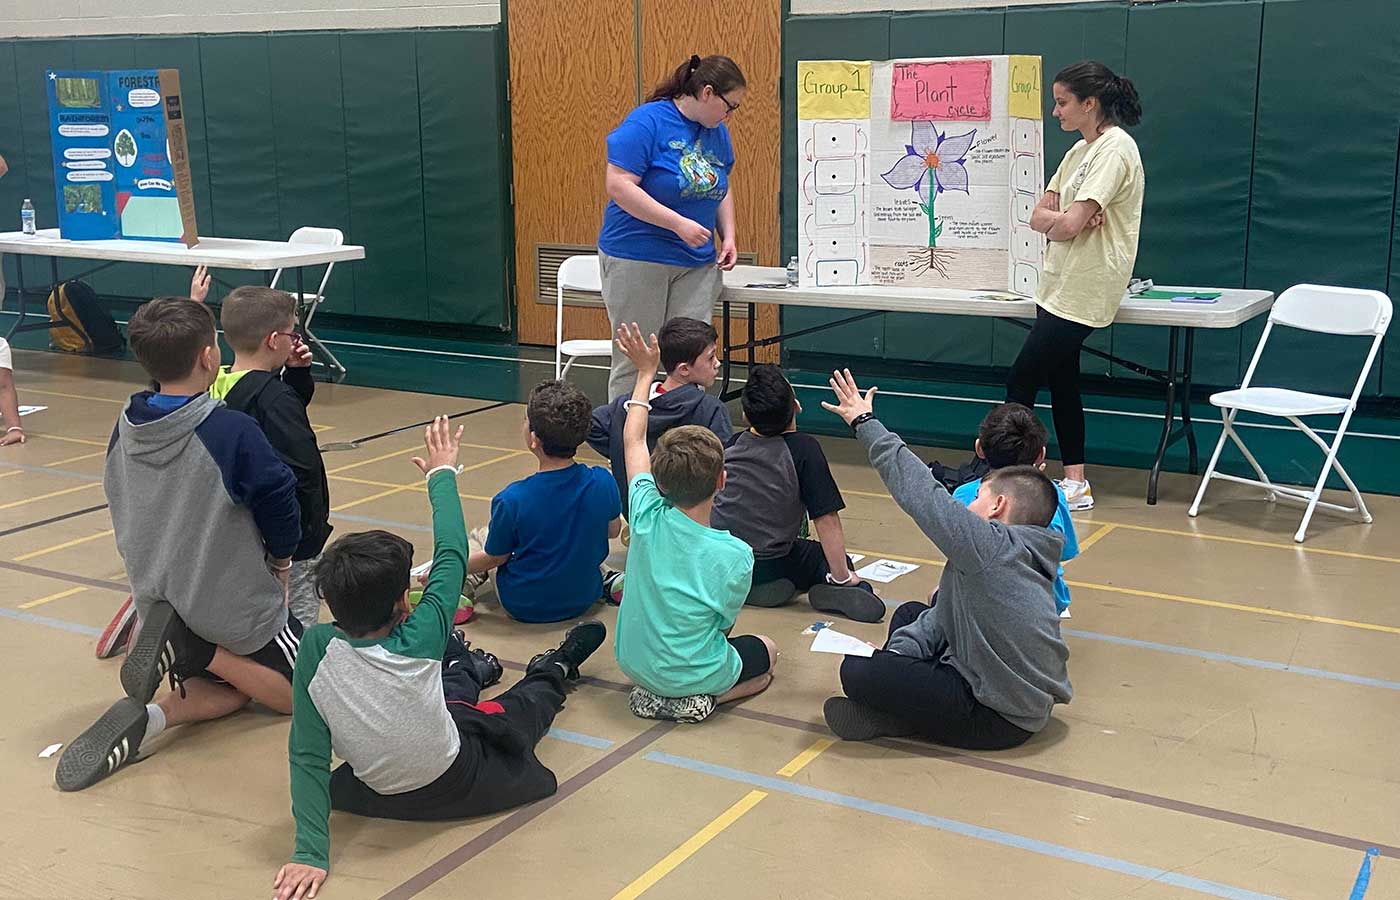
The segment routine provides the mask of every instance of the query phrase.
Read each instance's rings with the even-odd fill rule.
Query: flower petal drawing
[[[912,122],[911,135],[911,144],[914,153],[921,157],[935,151],[939,142],[939,136],[936,128],[931,121],[916,120]]]
[[[892,168],[881,176],[891,188],[902,190],[915,187],[928,170],[923,157],[907,155],[898,160]]]
[[[964,134],[950,137],[946,133],[940,138],[936,151],[941,160],[948,162],[961,162],[971,148],[976,133],[975,129]]]
[[[969,177],[966,169],[962,162],[945,162],[935,172],[940,191],[957,190],[969,193]]]
[[[915,187],[919,194],[922,203],[932,222],[932,217],[930,199],[931,190],[936,186],[936,177],[931,170],[927,177],[923,178]]]

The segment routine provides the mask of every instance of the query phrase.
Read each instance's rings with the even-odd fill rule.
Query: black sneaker
[[[539,654],[532,658],[526,668],[527,675],[551,664],[558,664],[564,669],[566,680],[575,681],[579,678],[579,666],[600,647],[606,636],[606,627],[601,621],[591,620],[577,625],[569,630],[559,647]]]
[[[843,740],[864,741],[882,737],[900,737],[914,734],[915,730],[900,718],[871,708],[845,697],[831,697],[825,701],[823,709],[825,721],[834,733]]]
[[[815,585],[808,591],[808,598],[812,607],[821,612],[841,615],[858,622],[879,623],[885,616],[885,605],[874,593],[868,582],[861,581],[854,585],[843,585],[821,584]]]
[[[798,590],[795,584],[789,579],[780,578],[775,580],[752,586],[744,601],[745,605],[763,608],[776,608],[792,602],[796,597]]]
[[[478,682],[483,689],[490,687],[500,682],[503,674],[503,666],[495,655],[480,649],[468,649],[468,656],[476,674]]]
[[[129,697],[143,705],[150,702],[162,681],[175,666],[178,646],[183,643],[187,628],[172,606],[164,601],[157,601],[143,620],[141,629],[136,639],[131,645],[120,672],[121,685]]]
[[[148,720],[145,704],[131,698],[123,698],[117,702],[64,750],[58,762],[55,778],[57,786],[64,791],[77,791],[93,785],[136,757]]]

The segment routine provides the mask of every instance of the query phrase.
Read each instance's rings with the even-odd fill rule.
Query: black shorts
[[[826,576],[830,571],[823,548],[818,541],[799,538],[795,540],[787,553],[781,557],[755,560],[752,582],[755,586],[780,579],[786,579],[792,582],[799,592],[804,592],[816,585],[825,583]]]
[[[278,673],[291,682],[299,643],[304,630],[300,622],[289,613],[286,625],[264,646],[246,657],[257,663]],[[183,678],[203,678],[219,683],[227,683],[206,669],[214,657],[216,646],[191,632],[187,632],[180,653],[181,668],[187,670],[178,674]]]
[[[729,644],[735,649],[741,659],[741,669],[736,684],[767,674],[771,668],[768,650],[762,639],[752,635],[743,635],[728,639]]]

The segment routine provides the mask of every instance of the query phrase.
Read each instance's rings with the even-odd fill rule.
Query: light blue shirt
[[[1077,557],[1079,550],[1075,531],[1065,495],[1058,485],[1056,485],[1057,509],[1048,527],[1052,530],[1062,534],[1065,538],[1061,556],[1061,563],[1067,562]],[[1054,583],[1054,590],[1057,612],[1062,613],[1069,607],[1071,600],[1069,589],[1065,581],[1063,565],[1060,565]],[[977,495],[982,478],[959,485],[953,492],[953,497],[965,505],[970,505]]]

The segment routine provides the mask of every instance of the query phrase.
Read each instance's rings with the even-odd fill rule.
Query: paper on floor
[[[875,648],[866,642],[856,637],[839,632],[829,627],[819,630],[810,649],[814,652],[820,652],[867,657],[872,656]]]
[[[50,745],[39,753],[39,758],[50,758],[63,746],[62,743],[56,743]]]
[[[43,406],[21,405],[18,408],[20,417],[45,410],[49,407]]]
[[[882,583],[889,583],[898,577],[918,569],[919,565],[884,559],[880,559],[863,567],[856,571],[856,575],[866,580]]]

